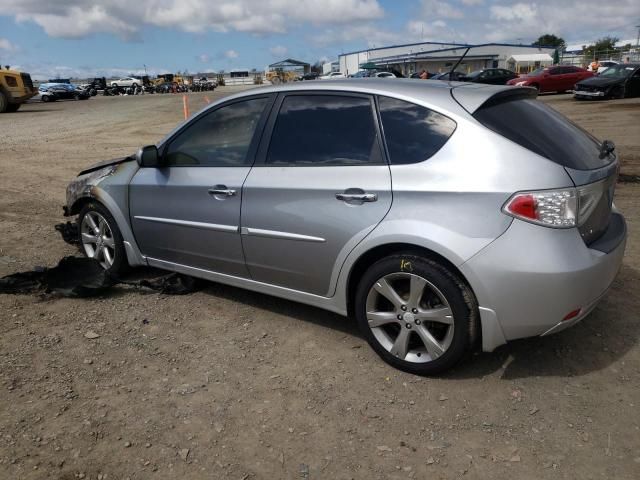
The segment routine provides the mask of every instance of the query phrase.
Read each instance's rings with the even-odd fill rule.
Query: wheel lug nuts
[[[418,312],[419,311],[415,308],[413,308],[412,311],[412,313],[417,314]]]
[[[405,325],[407,329],[411,329],[412,327],[410,323],[406,323],[406,325]]]
[[[402,318],[402,315],[397,315],[398,320],[402,320],[403,316]]]
[[[402,305],[401,308],[403,311],[406,311],[407,309],[406,305]]]
[[[420,325],[421,324],[421,320],[417,319],[416,318],[415,323],[416,325]]]

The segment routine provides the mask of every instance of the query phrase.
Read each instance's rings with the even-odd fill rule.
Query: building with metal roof
[[[529,45],[522,45],[495,43],[475,45],[456,43],[428,42],[415,43],[375,48],[343,54],[339,56],[340,71],[348,75],[353,74],[362,69],[362,65],[374,63],[378,68],[396,70],[406,76],[424,69],[432,73],[442,72],[452,68],[470,46],[468,53],[456,70],[466,73],[483,68],[507,68],[515,70],[520,66],[511,58],[515,55],[543,55],[552,56],[554,51],[553,47],[540,47]],[[527,62],[526,71],[540,66],[538,61]]]

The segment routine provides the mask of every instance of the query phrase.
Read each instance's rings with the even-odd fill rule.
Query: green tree
[[[583,46],[583,54],[586,59],[597,58],[603,56],[610,55],[613,50],[615,50],[615,45],[620,39],[616,37],[607,36],[597,40],[594,45]]]
[[[544,34],[539,37],[532,45],[542,47],[551,47],[562,50],[566,44],[564,39],[553,34]]]

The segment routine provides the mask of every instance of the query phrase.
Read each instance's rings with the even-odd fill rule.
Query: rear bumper
[[[626,225],[622,216],[614,211],[609,229],[600,239],[589,247],[585,245],[577,229],[550,229],[515,220],[504,234],[460,267],[473,289],[483,310],[493,312],[500,335],[488,331],[492,340],[484,342],[485,328],[483,323],[483,349],[489,351],[505,341],[526,337],[551,334],[562,330],[580,321],[594,308],[613,282],[621,265],[626,243]],[[568,320],[563,320],[568,314],[579,309],[579,313]]]

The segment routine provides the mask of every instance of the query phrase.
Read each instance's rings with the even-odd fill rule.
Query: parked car
[[[640,96],[640,64],[617,64],[608,68],[597,76],[586,79],[576,83],[574,90],[574,97],[577,99],[590,98],[615,98],[636,97]]]
[[[385,71],[380,71],[373,74],[373,77],[378,78],[397,78],[395,74],[391,72]]]
[[[509,81],[519,77],[516,73],[506,69],[494,68],[484,69],[475,71],[463,77],[462,80],[467,82],[500,85],[504,85]]]
[[[341,72],[331,72],[327,74],[319,77],[318,78],[318,79],[323,80],[337,79],[342,78],[346,78],[345,74]]]
[[[439,73],[430,78],[432,80],[456,81],[462,81],[466,75],[465,73],[457,71],[452,72],[447,72]]]
[[[537,99],[535,90],[528,88],[434,82],[394,82],[380,78],[317,83],[301,82],[250,90],[219,100],[186,121],[156,145],[145,146],[134,156],[89,167],[68,185],[65,215],[77,217],[83,252],[116,276],[127,266],[147,265],[286,298],[354,317],[371,347],[389,364],[415,374],[434,374],[451,368],[480,341],[485,352],[516,338],[552,334],[581,321],[605,294],[620,268],[626,241],[625,220],[612,203],[619,163],[611,141],[600,142]]]
[[[522,75],[507,82],[507,85],[524,86],[528,86],[536,88],[540,93],[549,92],[557,92],[562,93],[572,89],[577,82],[593,76],[593,73],[581,68],[572,66],[555,66],[551,67],[545,67],[539,68],[526,75]]]
[[[599,62],[600,66],[598,68],[596,73],[599,74],[603,72],[605,70],[610,67],[618,64],[619,62],[611,60],[609,60],[605,61]]]
[[[316,80],[319,76],[320,75],[316,72],[310,72],[305,74],[300,77],[300,80],[305,81],[312,80]]]
[[[44,102],[54,101],[67,99],[84,100],[88,99],[90,95],[89,91],[85,90],[77,89],[75,85],[66,83],[45,83],[40,85],[38,89],[39,93],[39,99]]]
[[[143,83],[142,79],[133,77],[124,77],[119,79],[111,81],[110,84],[113,87],[142,87]]]

